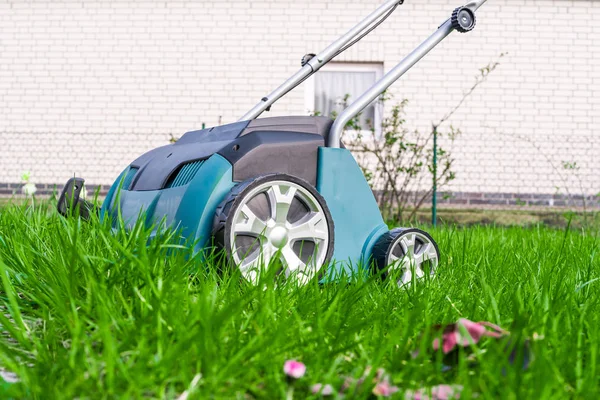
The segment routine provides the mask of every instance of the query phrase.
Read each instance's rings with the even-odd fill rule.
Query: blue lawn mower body
[[[167,226],[181,229],[184,237],[194,240],[197,253],[210,246],[216,229],[215,211],[235,186],[242,182],[269,175],[297,177],[308,187],[313,186],[322,197],[331,215],[333,224],[333,258],[336,270],[351,274],[356,274],[355,266],[368,265],[374,243],[389,230],[384,222],[373,194],[360,168],[349,151],[341,148],[328,148],[324,146],[325,136],[333,121],[322,117],[284,117],[242,122],[199,131],[188,132],[176,143],[153,150],[134,161],[117,179],[108,193],[101,211],[102,218],[119,212],[127,224],[134,224],[142,215],[150,226],[164,220]]]
[[[302,69],[259,103],[236,123],[186,133],[175,143],[152,150],[130,163],[114,182],[99,212],[102,219],[111,218],[117,228],[118,217],[130,226],[142,218],[148,226],[165,226],[179,230],[188,243],[194,243],[194,253],[203,255],[216,249],[224,251],[230,264],[239,268],[246,279],[255,283],[261,270],[275,264],[286,277],[296,277],[302,284],[318,276],[322,281],[374,271],[386,277],[395,269],[399,285],[434,273],[439,261],[439,250],[433,238],[424,231],[408,228],[389,230],[383,219],[372,191],[356,161],[340,140],[345,125],[372,102],[420,59],[454,30],[465,32],[474,28],[475,12],[486,0],[479,0],[454,10],[451,17],[428,39],[344,111],[335,121],[324,117],[295,116],[255,119],[280,98],[380,24],[401,4],[403,0],[389,0],[341,38],[318,55],[308,54],[302,59]],[[86,212],[92,208],[78,197],[84,184],[82,179],[74,178],[67,183],[59,200],[58,209],[64,215],[70,214],[68,208],[76,204]]]

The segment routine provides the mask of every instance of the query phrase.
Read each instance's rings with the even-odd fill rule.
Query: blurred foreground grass
[[[600,254],[598,231],[569,228],[557,230],[540,226],[503,228],[478,226],[467,228],[442,227],[431,232],[440,245],[442,259],[436,279],[401,288],[375,279],[299,287],[288,284],[276,286],[268,277],[257,287],[245,286],[236,272],[217,273],[218,266],[211,262],[200,263],[181,248],[173,234],[165,234],[148,243],[148,229],[138,226],[131,232],[112,232],[108,224],[60,219],[45,202],[34,206],[8,206],[0,209],[0,327],[0,367],[16,374],[21,382],[6,386],[0,397],[29,398],[176,398],[186,391],[189,398],[288,398],[293,392],[281,369],[285,359],[299,359],[307,365],[307,376],[294,383],[294,398],[307,398],[309,385],[319,382],[341,387],[345,376],[360,377],[368,366],[387,369],[394,384],[403,390],[454,382],[465,387],[464,399],[477,393],[480,398],[598,398],[600,382]],[[529,338],[534,359],[527,371],[509,363],[504,348],[485,342],[474,366],[461,356],[457,367],[444,373],[440,359],[412,358],[410,353],[419,347],[420,333],[431,325],[456,321],[459,317],[490,321],[509,329],[516,342]],[[367,384],[349,391],[348,398],[369,398],[372,388]]]

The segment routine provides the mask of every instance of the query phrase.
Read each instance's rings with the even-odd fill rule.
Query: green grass
[[[374,280],[302,287],[275,285],[267,278],[256,288],[241,283],[237,273],[218,274],[213,263],[200,264],[178,248],[172,235],[164,235],[147,244],[148,231],[138,226],[130,233],[112,233],[106,224],[61,219],[44,205],[35,208],[10,206],[0,209],[0,330],[0,366],[19,375],[20,383],[5,386],[1,398],[176,398],[187,389],[190,398],[279,399],[293,394],[281,368],[286,359],[299,359],[307,365],[307,375],[293,384],[295,399],[309,398],[308,386],[319,381],[340,388],[345,376],[360,377],[367,366],[387,369],[394,384],[404,390],[451,382],[465,386],[464,398],[531,398],[598,398],[600,382],[600,240],[596,233],[566,229],[473,227],[466,229],[447,227],[433,231],[443,255],[437,278],[406,289]],[[411,352],[424,346],[419,334],[432,324],[454,322],[460,317],[494,322],[510,330],[515,344],[529,338],[534,360],[527,370],[509,363],[502,344],[486,340],[476,352],[478,363],[469,363],[462,354],[456,367],[443,373],[440,357],[411,357]],[[369,398],[373,384],[367,383],[348,394],[347,398]]]
[[[441,223],[458,225],[463,226],[486,225],[532,227],[543,225],[563,229],[569,225],[573,228],[591,227],[600,228],[600,212],[595,209],[584,212],[580,210],[572,210],[564,208],[529,208],[524,207],[520,209],[496,209],[492,208],[486,209],[444,208],[438,209],[438,218]],[[431,222],[431,210],[423,208],[416,213],[416,220],[423,223]]]

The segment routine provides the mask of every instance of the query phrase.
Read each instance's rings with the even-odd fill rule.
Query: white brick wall
[[[301,55],[321,50],[379,4],[380,0],[350,1],[333,0],[195,1],[106,1],[0,0],[0,182],[14,182],[28,169],[37,183],[59,183],[75,173],[96,184],[109,184],[127,163],[148,149],[167,143],[170,134],[177,136],[206,122],[207,126],[234,121],[298,68]],[[600,119],[600,0],[491,0],[479,11],[476,31],[466,35],[454,34],[392,88],[396,99],[410,98],[408,119],[414,128],[425,130],[451,107],[471,84],[478,69],[496,58],[502,52],[509,52],[499,68],[450,121],[464,132],[454,146],[458,176],[451,189],[457,191],[552,193],[567,185],[572,192],[600,193],[600,135],[597,131]],[[340,61],[383,62],[387,71],[443,21],[461,0],[408,1],[380,28],[341,57]],[[304,114],[304,88],[300,87],[279,102],[269,115]],[[562,168],[562,161],[577,162],[579,179]]]

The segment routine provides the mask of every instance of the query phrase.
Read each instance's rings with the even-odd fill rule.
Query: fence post
[[[438,127],[434,126],[433,133],[433,182],[432,205],[432,224],[435,228],[437,224],[437,128]]]

